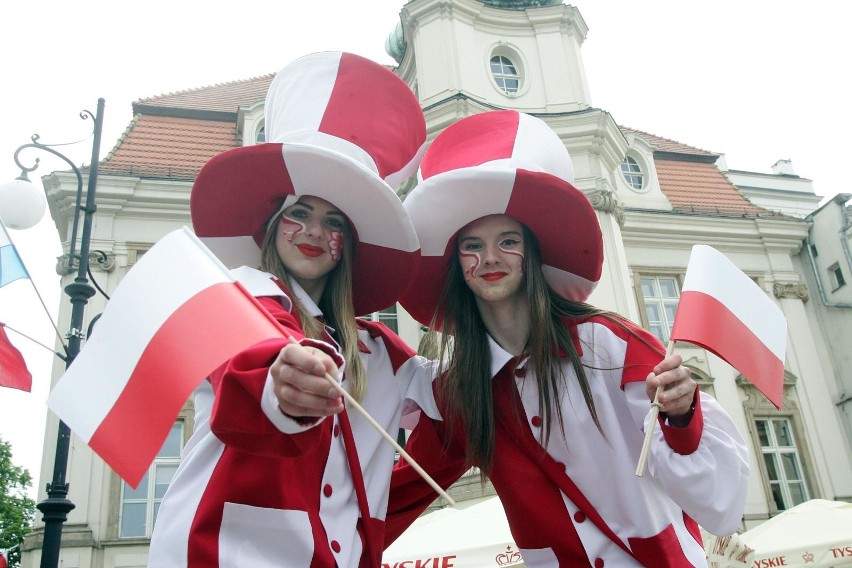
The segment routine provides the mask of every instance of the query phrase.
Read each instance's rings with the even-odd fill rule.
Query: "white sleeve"
[[[437,372],[436,362],[427,359],[421,356],[417,355],[412,357],[401,366],[397,373],[401,380],[401,384],[405,391],[402,393],[403,407],[400,427],[407,430],[413,430],[419,420],[421,411],[426,413],[429,417],[435,420],[441,420],[441,416],[434,398],[432,384]]]
[[[705,393],[700,393],[699,403],[703,420],[703,426],[698,445],[694,452],[685,455],[675,452],[667,443],[658,424],[652,425],[655,430],[648,461],[648,474],[657,479],[670,497],[683,511],[711,533],[723,536],[735,533],[739,527],[745,504],[749,472],[748,446],[731,419],[715,399]],[[624,386],[632,409],[639,405],[647,410],[649,405],[644,382],[635,382]]]

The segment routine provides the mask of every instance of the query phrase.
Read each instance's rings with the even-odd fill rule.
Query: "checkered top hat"
[[[394,188],[416,171],[425,147],[425,120],[417,99],[409,87],[388,68],[356,55],[338,52],[322,52],[301,57],[280,71],[270,85],[265,104],[267,143],[228,150],[212,158],[199,172],[191,193],[190,207],[195,232],[228,267],[259,265],[262,240],[271,218],[306,194],[327,200],[348,217],[354,231],[353,295],[356,313],[365,314],[390,306],[409,285],[419,263],[419,241]]]
[[[467,117],[453,124],[436,137],[425,154],[420,169],[423,180],[406,198],[404,204],[420,239],[422,256],[417,279],[400,301],[409,313],[422,324],[429,325],[437,306],[453,255],[458,231],[472,221],[491,214],[504,214],[524,224],[536,235],[541,247],[544,278],[556,292],[567,299],[585,302],[600,279],[603,259],[603,240],[597,216],[586,196],[573,186],[573,166],[566,148],[555,132],[539,118],[508,110],[487,112]]]

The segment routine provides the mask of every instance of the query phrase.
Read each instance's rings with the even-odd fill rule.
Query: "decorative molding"
[[[809,293],[806,284],[802,283],[775,283],[773,286],[773,292],[775,297],[779,299],[799,299],[806,303],[809,299]]]
[[[606,189],[598,189],[590,191],[586,194],[594,209],[604,212],[612,214],[615,218],[619,226],[623,228],[625,220],[625,209],[623,203],[620,202],[613,191]]]
[[[102,251],[92,251],[89,255],[89,265],[90,269],[98,269],[103,272],[112,272],[115,268],[115,253],[106,253]],[[56,269],[56,273],[61,276],[70,274],[76,271],[78,267],[77,262],[69,263],[69,254],[63,254],[57,258]]]

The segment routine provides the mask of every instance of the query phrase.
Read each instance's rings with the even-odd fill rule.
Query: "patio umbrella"
[[[523,561],[511,535],[505,513],[499,499],[494,497],[463,509],[442,509],[419,518],[384,553],[382,563],[385,568],[466,568],[500,568],[521,566]]]
[[[843,502],[818,499],[813,499],[785,511],[750,530],[740,534],[740,539],[755,550],[754,568],[786,567],[823,568],[842,566],[852,566],[852,504]]]

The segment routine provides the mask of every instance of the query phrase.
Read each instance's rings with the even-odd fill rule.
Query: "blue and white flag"
[[[0,252],[0,287],[22,278],[31,278],[9,236],[5,226],[0,219]]]

